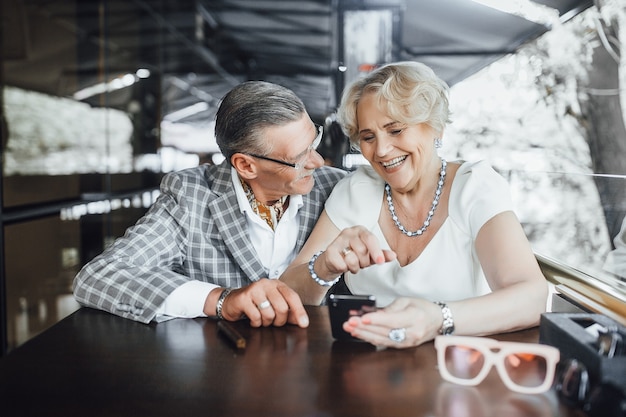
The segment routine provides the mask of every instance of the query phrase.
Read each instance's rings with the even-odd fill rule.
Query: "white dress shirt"
[[[490,219],[500,213],[514,210],[508,183],[485,161],[463,163],[456,173],[449,191],[448,216],[419,256],[406,265],[401,267],[398,260],[368,267],[355,274],[348,272],[344,275],[346,285],[352,293],[374,295],[378,307],[385,307],[400,296],[421,298],[434,301],[438,300],[455,301],[482,295],[491,291],[478,258],[475,245],[476,238],[482,226]],[[365,226],[377,237],[382,249],[390,249],[389,244],[379,224],[380,216],[390,216],[385,198],[384,181],[370,166],[362,166],[337,184],[326,201],[325,210],[330,219],[339,230],[358,224]]]

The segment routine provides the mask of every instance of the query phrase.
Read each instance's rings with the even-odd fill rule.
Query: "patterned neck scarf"
[[[275,228],[287,208],[288,196],[283,196],[273,204],[267,205],[256,198],[251,188],[247,183],[240,179],[241,184],[252,209],[259,217],[267,223],[272,230],[275,230]]]

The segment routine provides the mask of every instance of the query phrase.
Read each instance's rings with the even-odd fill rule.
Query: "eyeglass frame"
[[[246,155],[260,159],[269,161],[288,166],[297,170],[300,170],[303,166],[311,151],[315,151],[321,143],[323,137],[324,129],[322,125],[316,125],[318,133],[316,137],[303,153],[303,156],[299,157],[299,161],[294,163],[262,155],[251,153],[246,153]]]
[[[437,351],[437,361],[440,374],[443,379],[460,385],[473,386],[480,384],[488,375],[491,368],[495,366],[500,378],[509,390],[524,394],[536,394],[544,392],[550,389],[554,381],[557,364],[560,358],[560,351],[555,347],[542,344],[499,341],[495,339],[483,337],[445,335],[435,337],[435,347]],[[504,365],[504,360],[508,354],[528,353],[539,355],[546,360],[546,374],[543,383],[535,387],[525,387],[514,382],[510,377]],[[464,346],[474,349],[482,354],[484,358],[483,367],[475,377],[470,379],[459,378],[452,375],[446,365],[446,349],[451,346]],[[499,349],[496,353],[491,349]]]

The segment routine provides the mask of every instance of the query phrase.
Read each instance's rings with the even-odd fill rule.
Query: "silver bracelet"
[[[451,310],[448,305],[442,302],[437,301],[434,303],[440,306],[443,318],[442,326],[439,331],[440,334],[445,335],[450,335],[455,331],[454,322]]]
[[[225,288],[220,295],[217,302],[216,307],[216,316],[220,319],[224,319],[223,315],[222,314],[222,309],[225,298],[232,292],[233,288]]]
[[[319,251],[313,255],[308,264],[308,267],[311,278],[318,284],[325,287],[329,287],[335,284],[340,280],[340,276],[331,281],[327,281],[322,279],[315,273],[314,268],[314,264],[317,259],[324,251]]]

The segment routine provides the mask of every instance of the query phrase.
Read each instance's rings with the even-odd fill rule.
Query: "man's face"
[[[258,176],[254,181],[253,190],[257,199],[265,202],[274,201],[286,195],[295,194],[309,194],[314,184],[314,179],[312,175],[315,169],[324,165],[324,161],[320,154],[315,150],[321,138],[321,133],[305,112],[300,120],[281,126],[275,126],[266,128],[263,135],[265,140],[273,144],[271,152],[263,157],[253,157],[258,168],[257,172]],[[296,166],[288,166],[289,163]],[[262,158],[267,157],[273,160]]]

